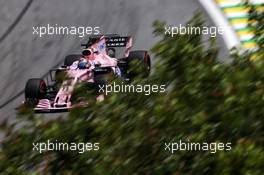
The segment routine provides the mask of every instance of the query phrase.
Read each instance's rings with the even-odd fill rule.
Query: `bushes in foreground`
[[[132,83],[167,85],[166,93],[153,93],[149,95],[130,93],[110,94],[102,103],[91,101],[91,106],[88,108],[72,110],[67,117],[60,117],[51,121],[29,112],[21,114],[15,125],[2,124],[6,135],[1,145],[0,158],[0,172],[7,174],[111,174],[152,174],[184,174],[237,175],[242,174],[263,175],[264,154],[264,62],[260,59],[253,63],[248,57],[234,54],[232,64],[226,64],[217,61],[217,50],[213,40],[205,42],[200,35],[178,35],[172,38],[164,34],[164,23],[154,22],[154,32],[161,40],[153,47],[152,51],[155,56],[156,62],[154,70],[148,80],[136,80]],[[85,151],[82,155],[76,151],[48,151],[41,154],[33,149],[32,143],[48,141],[68,143],[77,142],[84,143],[88,142],[95,143],[100,143],[100,151]],[[173,155],[165,149],[165,143],[172,142],[179,142],[180,140],[188,142],[203,143],[223,143],[232,142],[232,149],[228,151],[218,151],[214,154],[207,151],[176,151]],[[198,17],[189,22],[195,26],[204,25]],[[17,127],[22,122],[23,127]]]

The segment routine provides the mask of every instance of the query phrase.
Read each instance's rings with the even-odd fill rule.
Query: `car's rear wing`
[[[126,47],[127,44],[130,38],[131,37],[124,36],[126,37],[112,37],[106,38],[106,46],[109,47]]]
[[[97,42],[103,37],[105,38],[106,46],[109,47],[127,47],[128,43],[131,44],[132,44],[132,38],[129,36],[121,36],[117,34],[108,34],[104,35],[94,35],[90,36],[88,42],[85,44],[80,45],[83,46],[86,48],[90,47],[92,45]]]

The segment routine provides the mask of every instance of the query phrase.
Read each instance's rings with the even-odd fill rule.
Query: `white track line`
[[[217,27],[222,27],[224,30],[223,38],[225,42],[228,49],[230,49],[234,47],[240,46],[241,43],[237,37],[235,32],[228,22],[227,20],[222,13],[220,9],[216,4],[214,0],[199,0],[199,1],[205,9]]]

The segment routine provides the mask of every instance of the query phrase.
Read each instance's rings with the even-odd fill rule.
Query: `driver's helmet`
[[[83,59],[79,61],[78,66],[79,69],[86,69],[86,67],[88,63],[88,61],[84,59]]]

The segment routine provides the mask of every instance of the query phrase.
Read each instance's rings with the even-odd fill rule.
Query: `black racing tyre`
[[[35,99],[37,100],[45,98],[47,93],[47,87],[45,81],[43,79],[35,78],[33,79],[29,79],[26,84],[25,89],[25,98],[26,100]]]
[[[150,56],[147,51],[143,50],[138,50],[136,51],[131,51],[128,58],[128,75],[131,79],[132,78],[136,76],[144,77],[148,77],[150,73],[151,69],[151,60]]]
[[[74,62],[78,60],[83,56],[79,54],[75,54],[73,55],[67,55],[64,60],[64,65],[67,66],[71,66],[73,63]]]

